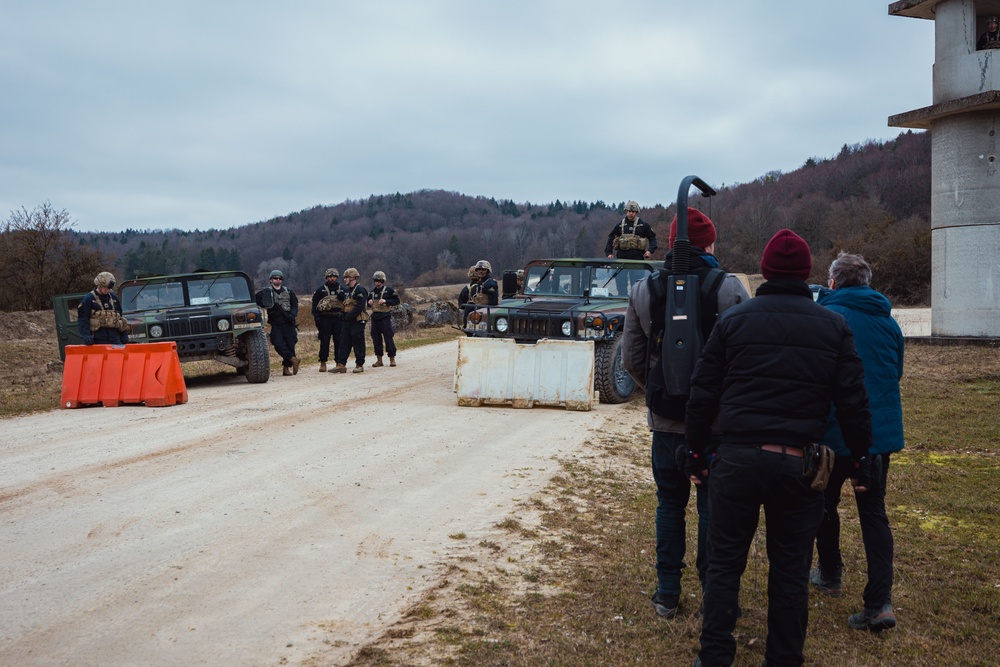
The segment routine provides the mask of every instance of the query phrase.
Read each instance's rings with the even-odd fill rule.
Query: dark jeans
[[[291,366],[291,360],[295,355],[295,346],[297,342],[297,332],[293,323],[282,323],[278,324],[272,323],[271,325],[270,340],[276,351],[282,358],[284,367]]]
[[[338,357],[337,351],[340,345],[341,331],[343,327],[343,323],[339,318],[339,313],[331,316],[327,315],[319,315],[317,318],[317,324],[320,346],[318,356],[319,362],[327,362],[330,358],[330,354],[331,340],[333,345],[334,351],[333,357],[336,361]]]
[[[655,517],[656,539],[656,565],[659,593],[678,596],[681,592],[681,577],[686,549],[686,509],[690,495],[691,482],[682,469],[678,469],[675,456],[678,448],[687,446],[682,434],[653,431],[651,455],[653,477],[657,487],[658,504]],[[707,544],[709,525],[709,513],[707,483],[695,486],[698,522],[696,568],[703,588],[708,564]]]
[[[768,630],[765,653],[768,667],[801,666],[804,660],[802,651],[808,622],[808,575],[813,540],[823,515],[823,493],[812,490],[802,472],[802,459],[779,453],[765,452],[756,447],[723,444],[710,468],[710,509],[712,517],[709,532],[710,555],[705,595],[700,658],[705,667],[730,666],[734,660],[736,644],[733,634],[737,618],[740,580],[746,566],[749,550],[758,525],[760,506],[764,508],[769,569],[768,580]]]
[[[383,341],[384,343],[384,348],[390,358],[396,357],[396,349],[393,338],[394,334],[391,315],[387,317],[373,318],[371,321],[371,335],[375,355],[379,357],[383,356]]]
[[[366,343],[365,342],[365,322],[353,321],[343,321],[342,331],[338,353],[340,356],[336,358],[336,363],[346,365],[349,356],[352,348],[354,352],[356,366],[363,366],[365,362]]]
[[[863,593],[864,606],[873,610],[891,602],[893,576],[894,540],[885,509],[885,495],[890,455],[883,454],[873,458],[874,476],[877,482],[872,489],[855,495],[867,564],[867,583]],[[838,457],[835,461],[834,469],[824,494],[824,514],[816,539],[816,548],[820,569],[829,577],[842,566],[840,547],[840,521],[838,509],[843,484],[850,477],[851,463],[849,457]]]

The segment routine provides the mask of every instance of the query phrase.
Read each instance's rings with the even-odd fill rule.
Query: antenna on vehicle
[[[697,176],[691,175],[683,179],[679,188],[677,200],[677,229],[671,257],[671,274],[668,279],[666,298],[666,318],[663,342],[664,370],[667,393],[673,396],[685,396],[689,393],[691,376],[701,347],[700,324],[700,293],[699,276],[690,273],[690,241],[688,235],[688,197],[691,186],[697,187],[705,198],[714,196],[717,192]]]

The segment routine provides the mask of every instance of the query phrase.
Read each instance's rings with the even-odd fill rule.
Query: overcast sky
[[[229,228],[312,207],[375,195],[432,188],[523,202],[636,200],[642,205],[674,202],[681,178],[694,173],[714,185],[748,182],[772,170],[793,171],[809,157],[834,157],[843,145],[894,138],[901,130],[887,126],[887,116],[932,104],[933,21],[888,16],[885,0],[846,0],[836,3],[783,0],[520,1],[384,0],[258,2],[249,0],[0,1],[0,216],[47,201],[70,214],[80,230]]]

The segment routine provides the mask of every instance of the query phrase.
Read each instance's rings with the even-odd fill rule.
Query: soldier
[[[474,267],[477,274],[478,280],[475,285],[470,286],[470,301],[478,306],[486,305],[493,306],[497,306],[499,299],[499,288],[495,280],[490,277],[491,270],[491,266],[489,262],[485,260],[479,260]]]
[[[656,236],[649,224],[638,217],[639,207],[635,201],[629,201],[625,206],[626,215],[609,233],[604,253],[608,258],[629,259],[649,259],[658,248]]]
[[[85,345],[102,344],[128,344],[128,333],[130,328],[123,316],[120,300],[112,290],[116,283],[115,277],[110,272],[101,272],[94,279],[95,289],[83,297],[78,308],[78,330]]]
[[[361,374],[364,370],[365,354],[365,338],[364,331],[368,316],[366,306],[368,299],[367,291],[358,283],[359,273],[356,268],[348,268],[343,275],[346,284],[344,293],[343,310],[341,316],[343,320],[343,327],[341,337],[341,343],[337,352],[335,373],[346,373],[346,362],[353,347],[356,365],[352,372]]]
[[[470,299],[471,290],[478,284],[479,276],[475,264],[468,269],[468,276],[469,282],[461,291],[458,298],[458,305],[463,314],[463,320],[462,324],[464,328],[467,321],[468,315],[474,309],[474,305]]]
[[[390,367],[395,367],[396,348],[393,339],[394,335],[390,310],[392,306],[399,305],[400,299],[392,287],[385,285],[386,279],[385,272],[377,271],[373,274],[374,287],[369,294],[368,305],[372,310],[371,319],[371,336],[377,361],[371,366],[376,367],[383,367],[383,341],[385,351],[388,355]]]
[[[273,270],[269,277],[270,287],[273,297],[273,306],[267,310],[268,322],[271,326],[270,339],[276,351],[282,357],[283,377],[297,374],[300,365],[300,361],[296,354],[298,302],[297,297],[291,290],[283,286],[284,276],[280,270]],[[256,294],[256,302],[263,307],[262,299],[265,289]]]
[[[312,312],[317,328],[320,347],[318,356],[320,364],[319,372],[326,372],[330,349],[331,339],[334,347],[334,359],[337,360],[343,323],[340,317],[343,311],[343,290],[339,284],[339,271],[334,268],[328,268],[325,273],[325,281],[314,294],[312,300]]]

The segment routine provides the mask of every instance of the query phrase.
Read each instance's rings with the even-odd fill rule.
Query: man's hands
[[[92,336],[87,336],[83,337],[83,343],[88,346],[92,345],[94,344],[94,340]]]

